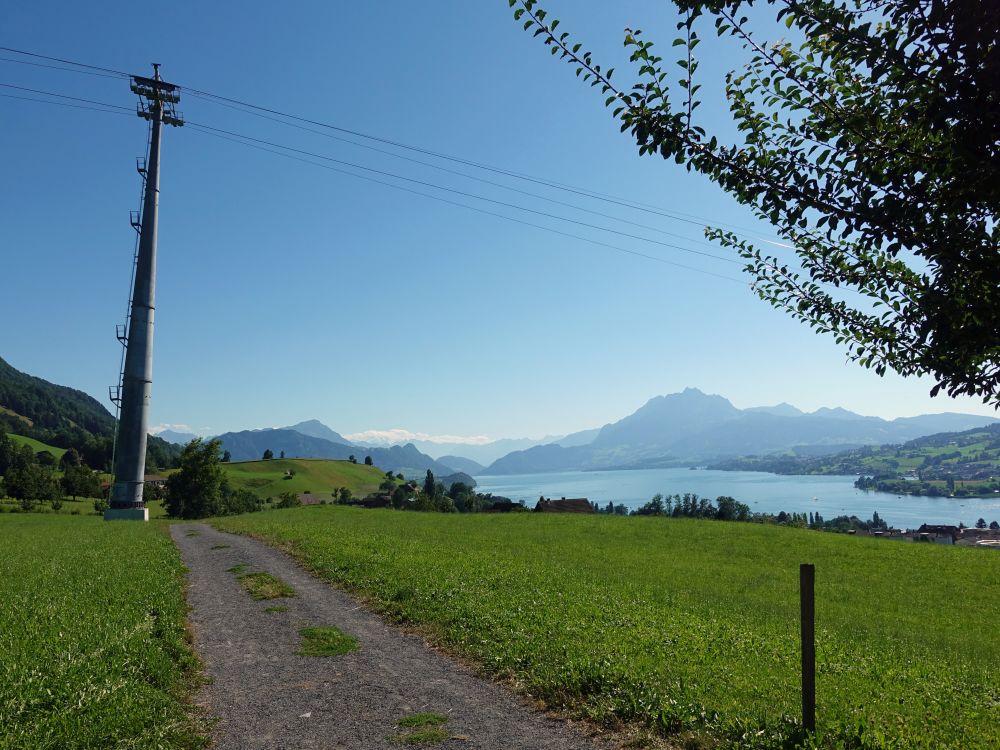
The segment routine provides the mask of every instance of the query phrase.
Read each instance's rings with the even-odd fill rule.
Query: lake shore
[[[694,493],[712,499],[725,494],[749,505],[754,512],[821,513],[826,519],[847,514],[868,520],[876,510],[890,525],[901,528],[917,528],[922,524],[974,525],[979,518],[1000,520],[1000,497],[974,498],[926,497],[860,490],[854,487],[855,475],[781,475],[757,472],[680,468],[657,469],[578,471],[533,474],[476,476],[478,490],[533,504],[540,497],[584,497],[603,506],[608,502],[622,503],[631,509],[639,507],[656,494]]]

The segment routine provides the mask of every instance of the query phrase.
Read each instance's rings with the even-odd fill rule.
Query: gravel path
[[[606,750],[610,745],[584,734],[580,727],[548,717],[523,705],[511,693],[423,644],[422,640],[386,624],[347,595],[302,570],[289,556],[252,539],[223,533],[203,524],[172,525],[171,532],[189,569],[189,599],[196,648],[212,682],[201,690],[199,699],[219,721],[214,730],[214,749],[248,750],[253,748],[338,750],[401,749],[399,718],[418,712],[431,712],[450,717],[445,727],[451,738],[430,746],[444,750],[537,750]],[[332,625],[359,639],[360,650],[333,658],[297,656],[300,627]],[[248,572],[268,572],[293,586],[297,597],[254,602],[228,568],[244,563]],[[275,606],[289,607],[287,612],[265,612]]]

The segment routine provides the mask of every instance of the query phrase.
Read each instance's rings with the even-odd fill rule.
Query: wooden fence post
[[[815,604],[814,593],[815,567],[811,564],[800,564],[800,597],[802,696],[802,718],[803,726],[807,731],[815,732]]]

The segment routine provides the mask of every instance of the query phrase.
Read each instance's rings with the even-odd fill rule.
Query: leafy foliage
[[[217,439],[204,442],[197,437],[185,446],[180,458],[180,469],[169,477],[166,484],[165,507],[168,515],[177,518],[191,519],[219,515],[243,513],[261,510],[262,500],[249,490],[241,488],[234,489],[227,480],[220,461],[221,444]]]
[[[16,445],[0,430],[0,473],[4,478],[4,491],[7,496],[20,500],[22,509],[26,511],[32,510],[36,501],[50,502],[60,499],[60,486],[50,465],[44,465],[38,460],[38,456],[29,445]]]
[[[997,52],[1000,18],[992,4],[973,0],[886,0],[764,0],[802,43],[758,41],[743,13],[752,0],[673,0],[680,12],[676,81],[653,45],[637,30],[625,30],[625,45],[639,77],[631,87],[619,87],[580,43],[574,43],[534,0],[509,0],[516,19],[577,70],[575,74],[603,93],[621,127],[635,138],[641,154],[659,155],[707,176],[773,226],[795,252],[797,264],[759,249],[751,240],[716,228],[705,233],[744,258],[758,296],[846,346],[850,357],[881,375],[891,369],[903,375],[932,374],[937,382],[931,394],[973,395],[1000,406],[1000,137],[1000,56]],[[726,77],[726,98],[741,140],[729,146],[696,123],[699,25],[707,17],[717,34],[743,47],[751,55],[743,68]]]
[[[283,492],[279,494],[279,501],[275,507],[282,509],[296,507],[302,506],[302,503],[296,492]]]
[[[67,465],[61,480],[62,491],[65,495],[73,497],[74,501],[78,496],[95,498],[101,495],[101,485],[99,475],[84,465]]]

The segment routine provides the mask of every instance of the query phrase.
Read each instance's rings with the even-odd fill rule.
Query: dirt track
[[[505,688],[475,675],[466,668],[425,645],[418,637],[397,630],[360,606],[354,599],[302,570],[290,557],[257,541],[220,532],[203,524],[173,525],[171,532],[189,569],[189,600],[196,647],[211,681],[198,695],[210,715],[218,718],[213,747],[222,750],[283,749],[361,750],[402,747],[397,720],[416,711],[447,715],[449,739],[430,746],[444,750],[477,749],[490,750],[586,750],[610,747],[600,740],[587,737],[580,728],[546,716],[519,703]],[[360,640],[359,651],[335,657],[297,656],[300,627],[333,625]],[[241,563],[249,572],[266,571],[291,584],[297,597],[254,602],[228,569]],[[289,607],[287,612],[265,612],[275,606]]]

